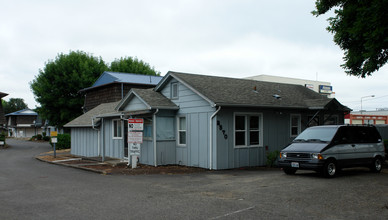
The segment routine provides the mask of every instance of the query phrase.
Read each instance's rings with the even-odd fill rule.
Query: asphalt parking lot
[[[198,173],[170,175],[166,174],[142,175],[105,175],[46,163],[36,160],[34,156],[51,149],[43,144],[10,140],[10,148],[0,150],[0,219],[166,219],[388,219],[388,173],[386,169],[380,174],[371,173],[366,169],[362,168],[346,170],[335,179],[327,179],[308,171],[300,172],[290,177],[277,169],[209,171]]]

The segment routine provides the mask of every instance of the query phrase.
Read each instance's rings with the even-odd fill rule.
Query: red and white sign
[[[139,144],[143,143],[143,132],[128,132],[128,143],[141,143]]]
[[[128,119],[128,131],[139,130],[137,131],[142,131],[143,129],[143,119]]]

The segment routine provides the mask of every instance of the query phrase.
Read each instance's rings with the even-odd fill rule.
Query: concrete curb
[[[85,167],[69,164],[65,164],[58,162],[44,160],[38,157],[36,157],[34,158],[40,161],[52,164],[66,166],[66,167],[70,167],[79,169],[88,171],[97,173],[105,175],[109,174],[109,172],[107,172],[104,170],[99,170]]]

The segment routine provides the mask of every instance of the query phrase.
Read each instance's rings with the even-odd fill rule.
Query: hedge
[[[58,134],[57,139],[56,148],[57,150],[64,149],[69,149],[71,146],[71,139],[70,134]],[[53,146],[53,142],[52,144],[50,139],[50,143],[52,147]]]

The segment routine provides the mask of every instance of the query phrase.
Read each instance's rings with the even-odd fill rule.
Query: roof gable
[[[163,109],[179,109],[179,107],[177,106],[170,100],[158,92],[157,92],[152,89],[131,89],[129,93],[122,99],[118,105],[117,104],[116,110],[120,111],[124,111],[125,110],[127,105],[134,99],[137,99],[147,108],[143,109],[135,109],[138,110]]]

